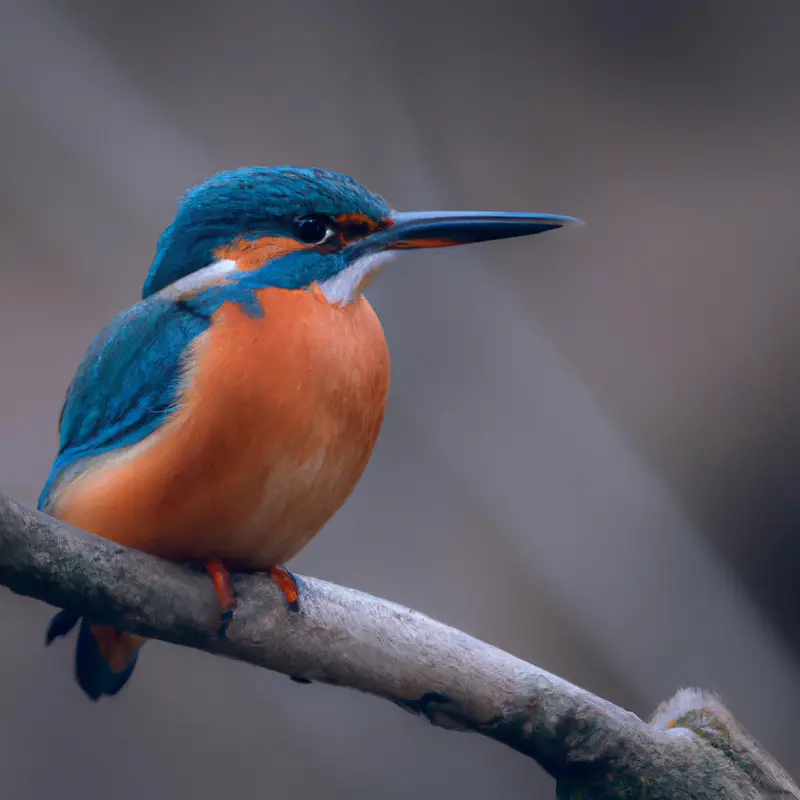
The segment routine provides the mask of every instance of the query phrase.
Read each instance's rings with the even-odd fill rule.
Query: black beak
[[[502,239],[534,235],[572,224],[583,224],[581,220],[571,217],[551,214],[533,213],[451,211],[437,212],[422,212],[396,213],[386,220],[388,226],[349,246],[355,257],[383,250],[446,247]]]

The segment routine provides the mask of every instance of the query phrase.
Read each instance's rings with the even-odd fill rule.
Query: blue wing
[[[123,312],[103,330],[88,349],[67,392],[59,422],[60,443],[57,457],[39,500],[39,509],[46,507],[54,483],[65,468],[84,458],[136,444],[156,430],[175,409],[186,352],[192,341],[209,327],[211,309],[152,296]]]

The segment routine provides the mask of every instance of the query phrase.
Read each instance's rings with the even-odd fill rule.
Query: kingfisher
[[[318,168],[248,167],[217,174],[184,194],[172,223],[162,233],[139,300],[112,320],[89,346],[66,393],[59,420],[59,450],[37,505],[41,511],[111,541],[169,560],[205,564],[221,603],[221,637],[235,609],[231,571],[266,572],[280,585],[291,613],[299,608],[298,584],[284,565],[310,541],[349,497],[368,463],[383,422],[390,385],[390,358],[381,323],[363,292],[382,266],[400,250],[450,246],[543,233],[581,220],[554,214],[490,212],[394,212],[382,198],[350,177]],[[91,700],[117,694],[129,680],[145,639],[63,610],[53,617],[46,635],[47,645],[80,623],[75,653],[75,678]]]

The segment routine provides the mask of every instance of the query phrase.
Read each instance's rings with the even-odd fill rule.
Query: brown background
[[[792,0],[578,0],[511,2],[142,2],[5,0],[0,11],[0,383],[0,489],[33,504],[55,453],[58,406],[83,350],[105,321],[136,298],[159,236],[181,191],[221,168],[294,162],[350,172],[399,208],[436,207],[540,210],[581,215],[588,227],[533,239],[407,256],[385,271],[369,293],[385,324],[395,365],[387,423],[366,477],[342,512],[293,565],[297,569],[401,601],[492,642],[645,715],[681,684],[699,684],[719,690],[748,727],[798,776],[798,498],[798,252],[800,5]],[[300,687],[277,675],[161,644],[148,645],[129,689],[114,701],[91,705],[71,682],[72,643],[42,649],[48,608],[3,593],[0,669],[0,795],[16,800],[172,797],[435,798],[550,797],[553,784],[535,765],[489,741],[435,730],[379,700],[320,686]]]

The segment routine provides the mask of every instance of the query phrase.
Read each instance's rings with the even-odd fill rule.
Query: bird
[[[235,169],[216,174],[183,194],[172,222],[161,234],[138,301],[117,315],[90,344],[68,388],[59,419],[59,448],[37,506],[43,512],[100,537],[174,562],[204,564],[219,599],[221,637],[235,610],[232,571],[267,572],[283,591],[290,614],[300,606],[298,583],[285,566],[321,529],[349,497],[366,468],[382,426],[390,387],[390,358],[382,326],[364,291],[382,267],[402,250],[443,247],[537,234],[582,221],[557,214],[494,212],[395,212],[383,199],[349,176],[318,168],[274,166]],[[76,682],[91,701],[117,694],[130,679],[145,639],[63,610],[53,617],[45,637],[48,645],[79,624],[74,667]]]

